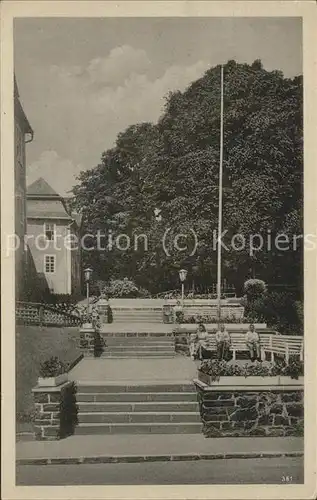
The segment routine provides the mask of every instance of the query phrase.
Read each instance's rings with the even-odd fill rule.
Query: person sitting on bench
[[[192,359],[197,359],[201,360],[202,358],[202,351],[203,345],[208,335],[206,329],[205,325],[203,323],[199,323],[198,328],[195,334],[191,336],[190,341],[190,355]]]
[[[224,360],[228,361],[229,360],[230,352],[231,340],[230,336],[228,332],[225,328],[225,324],[220,324],[218,328],[218,330],[215,335],[216,344],[217,348],[217,356],[218,360]]]
[[[256,360],[261,361],[261,356],[260,339],[258,334],[255,330],[254,324],[250,324],[249,329],[247,332],[245,337],[246,345],[249,351],[251,361],[253,362]]]

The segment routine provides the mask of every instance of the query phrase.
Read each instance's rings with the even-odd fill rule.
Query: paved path
[[[16,459],[47,458],[60,458],[132,456],[160,456],[200,454],[240,454],[269,453],[278,454],[303,452],[304,446],[303,438],[299,437],[270,437],[213,438],[206,438],[201,434],[138,435],[128,434],[126,435],[76,435],[57,441],[45,441],[19,442],[16,446]]]
[[[251,460],[241,459],[204,461],[190,462],[133,463],[107,464],[60,465],[40,466],[17,466],[16,482],[18,486],[37,485],[127,485],[131,484],[138,485],[175,485],[184,484],[188,485],[211,484],[268,484],[285,485],[285,499],[290,484],[304,484],[304,467],[302,458],[286,458],[255,459]],[[187,487],[184,497],[191,499],[191,495],[197,496],[197,486]],[[153,486],[142,492],[141,497],[153,498]],[[104,491],[104,498],[110,496]],[[161,496],[157,491],[156,496],[161,498]],[[253,498],[257,497],[256,489]],[[127,495],[132,494],[130,489]],[[140,498],[140,493],[135,498]],[[284,482],[288,477],[288,483]]]
[[[77,381],[77,383],[83,382],[122,383],[149,383],[153,384],[162,382],[166,383],[175,384],[186,382],[192,382],[197,375],[197,364],[186,356],[178,355],[173,358],[128,358],[124,359],[96,358],[85,358],[69,372],[69,380]]]

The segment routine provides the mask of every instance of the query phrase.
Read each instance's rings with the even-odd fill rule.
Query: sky
[[[193,81],[201,77],[208,68],[232,59],[238,62],[251,63],[256,59],[261,59],[266,70],[280,69],[288,78],[302,73],[302,31],[300,18],[180,18],[42,18],[16,19],[14,29],[14,47],[15,71],[21,101],[34,132],[34,141],[27,145],[27,184],[42,176],[60,195],[65,195],[73,186],[80,171],[92,168],[100,162],[102,152],[114,145],[117,134],[132,124],[147,121],[156,122],[164,109],[164,98],[170,91],[183,90]]]

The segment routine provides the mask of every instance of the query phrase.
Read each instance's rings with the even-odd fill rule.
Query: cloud
[[[27,186],[36,181],[39,177],[43,177],[54,190],[59,194],[63,196],[67,195],[76,182],[75,178],[83,168],[81,165],[75,165],[71,160],[62,158],[55,151],[51,150],[49,151],[45,151],[40,155],[39,159],[30,164],[27,168]]]
[[[37,76],[34,80],[34,103],[40,102],[42,121],[32,122],[35,131],[34,148],[38,140],[45,144],[44,149],[48,150],[53,149],[63,158],[70,158],[75,165],[81,163],[85,169],[93,167],[98,162],[103,151],[114,144],[117,134],[132,124],[147,121],[156,122],[163,111],[164,97],[169,91],[183,90],[194,80],[200,77],[210,65],[205,61],[199,61],[190,65],[173,65],[163,70],[161,74],[153,75],[150,61],[145,51],[126,45],[112,49],[105,57],[98,57],[91,60],[84,66],[71,66],[55,65],[48,68],[39,68]],[[43,120],[43,116],[47,116],[47,120]]]

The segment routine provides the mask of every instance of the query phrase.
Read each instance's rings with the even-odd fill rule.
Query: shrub
[[[274,374],[279,375],[290,376],[290,378],[298,380],[299,376],[304,376],[304,363],[294,356],[289,357],[289,363],[287,364],[286,365],[285,360],[279,360],[274,367]]]
[[[60,412],[60,426],[59,437],[64,438],[73,434],[75,426],[78,424],[78,410],[76,398],[77,388],[74,382],[73,382],[64,388],[61,395]]]
[[[302,302],[295,301],[293,295],[287,292],[270,292],[256,299],[248,307],[246,313],[247,316],[250,321],[262,321],[267,322],[268,326],[276,328],[280,333],[302,335],[303,333],[303,307]]]
[[[104,349],[103,350],[104,343],[102,338],[99,332],[97,331],[95,331],[94,336],[94,357],[100,357]]]
[[[40,376],[44,378],[49,377],[55,377],[62,374],[67,372],[68,368],[68,365],[64,363],[56,356],[52,356],[52,357],[45,361],[40,364],[40,367],[39,372]]]
[[[142,297],[149,296],[149,292],[142,288],[138,288],[136,284],[131,280],[125,277],[122,281],[121,279],[112,280],[104,287],[103,292],[108,296],[114,298],[138,298]]]
[[[252,301],[264,294],[266,290],[266,285],[264,281],[263,280],[255,279],[248,279],[244,284],[244,291],[247,297],[248,301]]]
[[[253,376],[259,376],[263,377],[268,376],[275,376],[280,375],[289,376],[293,379],[298,379],[298,377],[304,374],[304,364],[295,357],[290,357],[289,363],[287,364],[283,361],[276,364],[263,365],[262,363],[248,364],[242,366],[235,364],[229,364],[222,360],[218,360],[210,359],[202,361],[199,370],[208,375],[211,376],[212,381],[218,381],[221,376],[242,376],[246,377]]]
[[[108,305],[107,314],[107,319],[108,323],[113,323],[113,316],[112,307],[111,309],[110,305]]]

